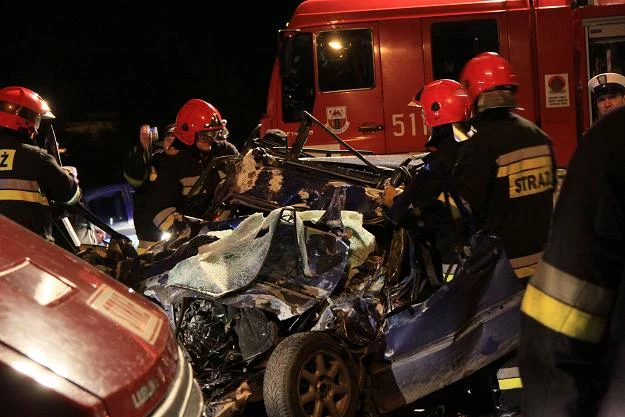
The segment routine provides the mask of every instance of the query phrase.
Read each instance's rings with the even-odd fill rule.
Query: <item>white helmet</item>
[[[596,99],[606,94],[613,93],[625,95],[625,76],[617,73],[602,73],[591,78],[588,83],[589,90],[594,94]]]

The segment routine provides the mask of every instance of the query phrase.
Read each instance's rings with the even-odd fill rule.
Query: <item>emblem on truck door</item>
[[[350,123],[347,119],[347,115],[346,106],[338,106],[336,107],[326,107],[326,112],[327,120],[326,125],[333,133],[338,134],[344,133],[349,127]]]

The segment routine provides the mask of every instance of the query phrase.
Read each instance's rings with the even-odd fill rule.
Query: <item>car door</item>
[[[520,317],[520,303],[524,287],[516,277],[506,256],[499,243],[486,240],[473,246],[473,257],[464,262],[464,267],[451,282],[443,284],[424,301],[413,303],[388,312],[382,325],[381,346],[376,364],[372,368],[372,374],[378,388],[373,395],[378,408],[383,412],[390,411],[403,402],[410,403],[471,374],[514,349],[518,341]],[[419,262],[412,261],[411,277],[417,281],[424,275]],[[422,257],[418,252],[426,250],[426,246],[417,244],[412,246],[416,249],[416,258]],[[417,293],[416,300],[422,299]]]

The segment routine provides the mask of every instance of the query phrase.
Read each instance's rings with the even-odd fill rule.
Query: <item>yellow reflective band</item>
[[[175,217],[173,213],[167,217],[158,227],[160,231],[164,232],[168,231],[173,224],[174,223],[174,219]]]
[[[561,302],[536,288],[528,283],[522,302],[521,311],[546,327],[554,331],[579,340],[596,343],[600,341],[605,333],[607,319],[593,315]]]
[[[158,242],[139,240],[139,243],[137,248],[137,252],[139,255],[143,254],[147,251]]]
[[[190,177],[185,177],[180,179],[181,184],[186,187],[190,187],[194,185],[195,183],[199,178],[199,176],[194,176]]]
[[[136,188],[141,186],[143,184],[144,180],[139,180],[131,177],[125,173],[124,172],[124,177],[128,183],[132,186]]]
[[[154,216],[153,220],[153,224],[158,227],[166,218],[176,211],[176,207],[169,207],[162,210]]]
[[[532,147],[524,148],[505,154],[499,156],[496,161],[498,166],[502,166],[526,159],[541,156],[547,156],[551,155],[551,151],[548,145],[538,145]]]
[[[460,143],[465,141],[469,139],[469,135],[462,129],[458,123],[452,123],[452,130],[455,141]]]
[[[544,293],[566,304],[574,306],[578,309],[600,317],[609,315],[612,310],[614,299],[614,293],[609,289],[578,278],[557,268],[544,260],[539,265],[535,274],[531,281],[532,285]]]
[[[16,190],[0,190],[0,201],[22,201],[41,204],[41,205],[48,206],[49,204],[47,199],[41,193],[37,192],[26,191]]]
[[[536,265],[531,266],[523,267],[513,269],[515,273],[518,278],[526,278],[531,276],[535,274],[536,269]]]
[[[519,389],[523,388],[522,381],[520,377],[516,378],[501,379],[499,381],[498,379],[499,389],[503,391],[504,390]]]
[[[528,170],[515,174],[509,176],[509,194],[510,198],[516,198],[541,193],[553,189],[553,176],[550,167],[542,167],[536,169]]]
[[[550,171],[551,170],[552,160],[550,156],[541,156],[522,160],[517,162],[514,162],[504,166],[500,166],[497,173],[497,177],[499,178],[519,173],[523,171],[536,169],[543,168]]]
[[[151,166],[149,171],[149,175],[148,180],[151,182],[155,182],[158,177],[158,173],[155,167]]]
[[[175,207],[169,207],[162,210],[153,218],[153,224],[159,228],[163,232],[167,231],[173,225],[174,221],[174,215],[176,211]]]
[[[538,264],[542,257],[543,251],[537,253],[521,257],[510,259],[510,262],[512,266],[514,271],[518,278],[526,278],[534,275],[537,268]]]
[[[16,179],[10,178],[12,179],[0,179],[0,189],[15,190],[27,191],[40,192],[39,185],[37,181],[26,180],[20,179]]]
[[[14,149],[0,149],[0,171],[8,171],[13,169],[13,161],[16,150]]]
[[[72,198],[63,204],[71,205],[74,204],[80,200],[81,194],[82,196],[81,190],[78,186],[77,189]]]
[[[441,192],[437,198],[437,200],[449,205],[450,206],[456,208],[457,208],[457,206],[453,198],[449,197],[448,199],[444,192]]]
[[[508,368],[500,368],[497,372],[497,380],[501,380],[520,377],[519,368],[517,367],[512,367]]]
[[[521,257],[515,258],[510,259],[510,262],[513,268],[518,268],[526,266],[536,266],[541,259],[543,254],[543,251],[533,254]]]

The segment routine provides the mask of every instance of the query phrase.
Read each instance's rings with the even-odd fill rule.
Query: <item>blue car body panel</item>
[[[512,351],[517,346],[520,327],[520,303],[524,287],[514,273],[504,252],[500,251],[497,260],[486,269],[472,273],[462,270],[452,282],[442,287],[425,301],[388,316],[383,324],[381,345],[377,353],[373,374],[375,379],[383,382],[373,395],[378,408],[383,412],[396,408],[398,402],[409,403],[456,381],[468,375]]]

